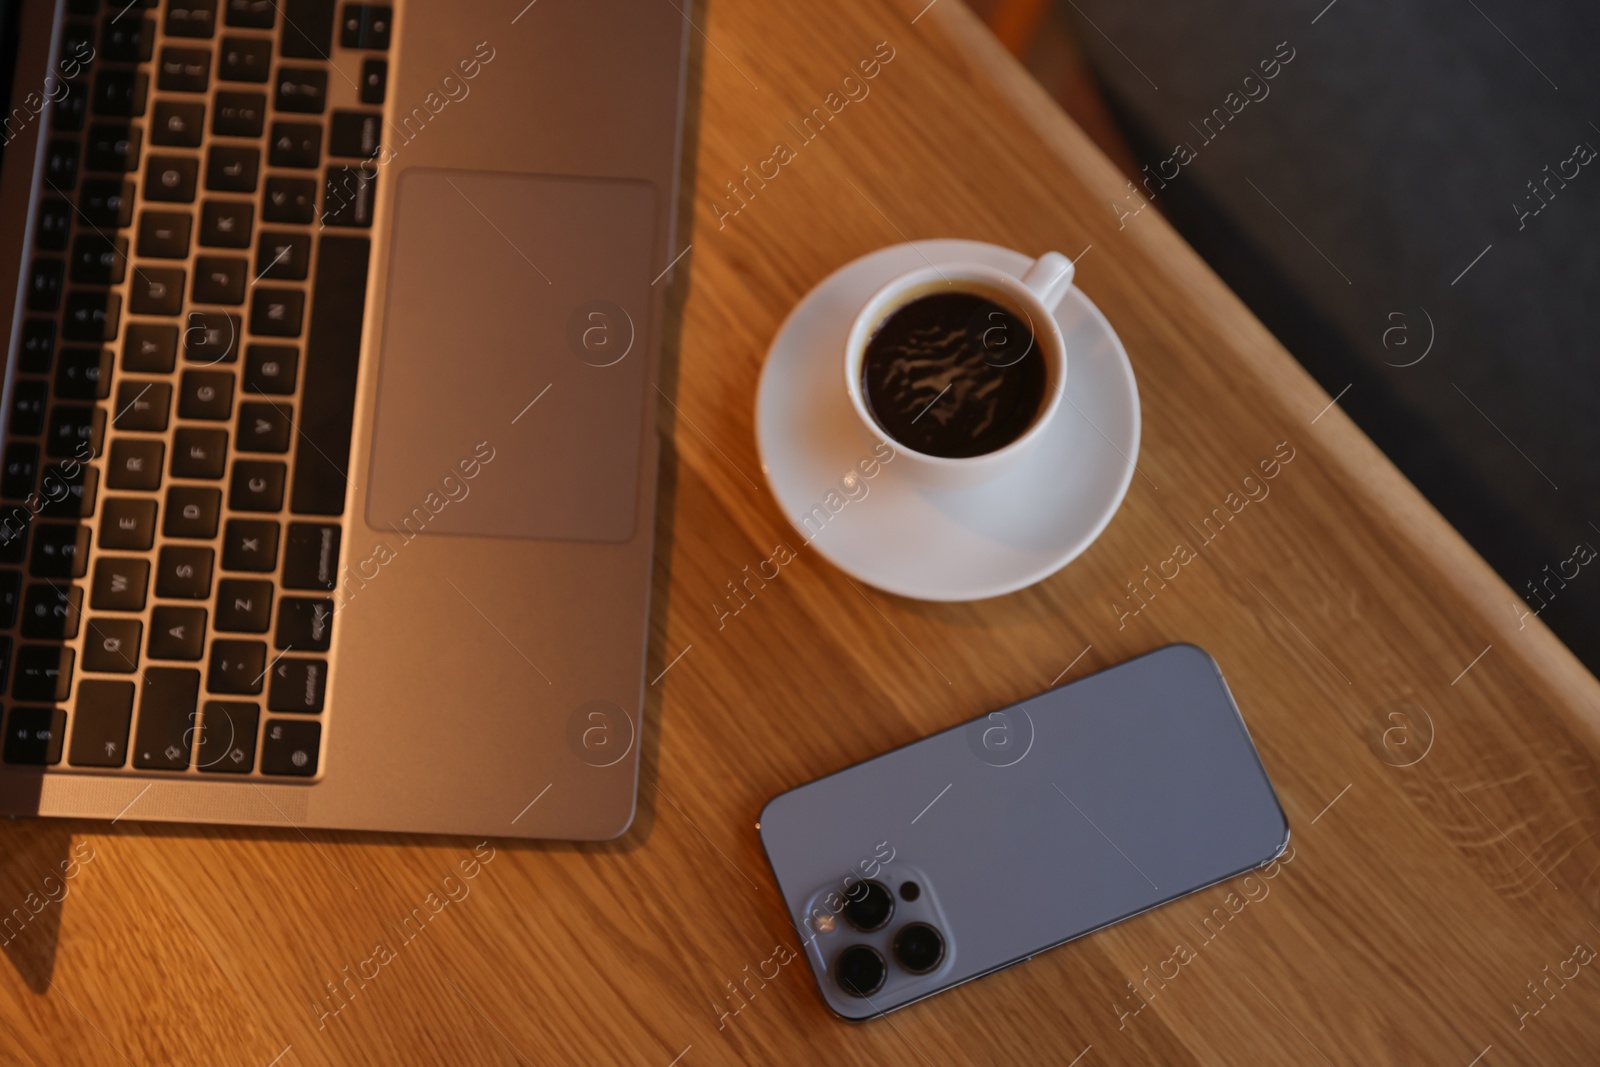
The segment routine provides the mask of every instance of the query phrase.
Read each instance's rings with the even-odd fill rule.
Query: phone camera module
[[[843,908],[843,916],[849,924],[860,931],[869,932],[883,928],[890,920],[894,911],[895,902],[893,894],[880,882],[868,880],[858,883],[845,893],[846,902]]]
[[[933,927],[925,923],[915,922],[902,927],[896,934],[893,944],[894,956],[904,969],[914,974],[925,974],[937,968],[945,957],[945,943],[941,934]]]
[[[857,944],[846,948],[835,961],[834,974],[836,982],[845,993],[858,998],[866,998],[879,991],[885,982],[887,967],[883,957],[875,950],[866,944]]]

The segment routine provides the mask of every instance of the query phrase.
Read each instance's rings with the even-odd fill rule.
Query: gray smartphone
[[[1215,659],[1195,645],[1181,644],[1163,648],[782,793],[765,805],[757,828],[825,1002],[847,1020],[870,1018],[1029,958],[1034,954],[1266,863],[1288,847],[1289,824]]]

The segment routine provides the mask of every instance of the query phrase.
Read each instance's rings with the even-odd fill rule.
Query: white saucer
[[[757,393],[756,430],[763,472],[783,512],[806,542],[847,574],[887,592],[924,600],[962,602],[1020,590],[1050,575],[1084,551],[1108,524],[1130,485],[1140,437],[1140,412],[1133,370],[1121,343],[1100,311],[1075,287],[1066,294],[1055,314],[1067,342],[1066,398],[1053,424],[1019,467],[990,483],[964,490],[930,490],[911,482],[897,462],[871,465],[887,448],[863,426],[849,405],[843,378],[844,345],[853,319],[871,294],[895,276],[930,263],[976,261],[1020,276],[1032,261],[1021,253],[989,244],[959,240],[930,240],[892,246],[861,257],[825,278],[801,301],[780,328],[769,350]]]

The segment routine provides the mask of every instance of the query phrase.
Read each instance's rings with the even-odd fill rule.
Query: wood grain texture
[[[956,0],[892,0],[782,4],[719,0],[693,14],[710,39],[700,45],[692,239],[680,350],[664,381],[667,447],[651,655],[650,688],[639,818],[624,840],[604,846],[23,821],[6,828],[0,906],[54,896],[5,946],[0,1062],[26,1064],[736,1064],[1424,1064],[1513,1063],[1594,1063],[1600,1040],[1600,965],[1542,985],[1581,944],[1600,947],[1597,764],[1600,686],[1533,617],[1519,626],[1515,597],[1152,211],[1117,229],[1122,179]],[[795,940],[759,846],[753,819],[771,794],[1043,689],[1077,658],[1070,679],[1176,640],[1203,644],[1225,670],[1294,826],[1294,855],[1268,882],[1219,886],[873,1023],[851,1026],[829,1016],[798,959],[728,1018],[725,988]],[[1028,592],[969,605],[923,605],[857,587],[807,549],[735,617],[718,619],[726,583],[795,535],[760,482],[751,411],[764,348],[794,301],[839,264],[887,243],[956,236],[1078,256],[1078,282],[1120,332],[1139,376],[1145,422],[1138,477],[1111,527],[1079,561]],[[722,217],[724,184],[772,153],[774,142],[885,40],[895,50],[864,100],[851,104],[735,216]],[[1426,757],[1404,768],[1370,737],[1395,701],[1422,707],[1434,727]],[[1195,528],[1285,442],[1294,459],[1207,544]],[[1197,554],[1130,616],[1127,583],[1145,580],[1181,541]]]

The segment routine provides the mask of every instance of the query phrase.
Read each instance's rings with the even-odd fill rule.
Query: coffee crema
[[[916,298],[889,314],[866,344],[862,364],[862,392],[869,413],[891,438],[917,452],[944,458],[969,458],[997,451],[1021,437],[1034,423],[1045,397],[1048,373],[1045,358],[1028,323],[996,301],[973,292],[938,292]]]

